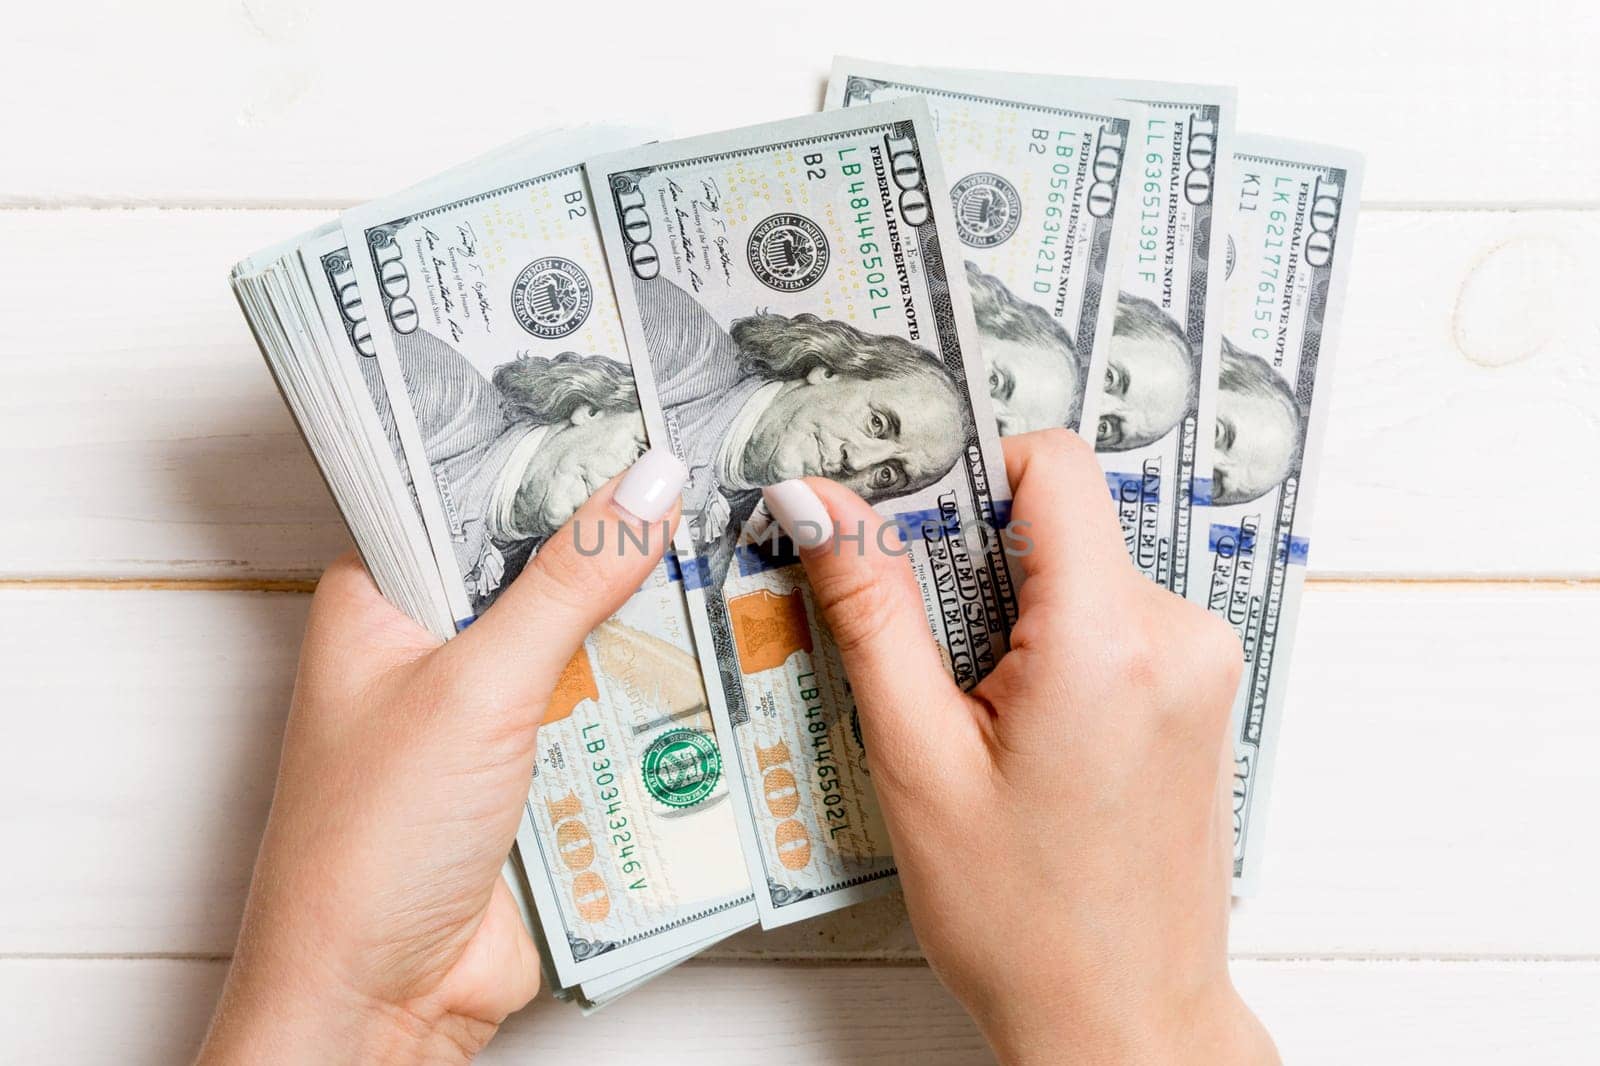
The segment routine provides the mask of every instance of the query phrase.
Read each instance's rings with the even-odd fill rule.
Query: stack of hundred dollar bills
[[[1350,151],[1238,134],[1232,89],[836,61],[821,113],[681,141],[630,128],[590,126],[532,136],[238,264],[231,280],[263,352],[380,589],[398,607],[445,639],[483,613],[587,496],[651,445],[670,447],[691,470],[675,548],[628,604],[593,633],[567,669],[546,715],[515,854],[508,864],[560,995],[597,1006],[750,924],[770,928],[826,913],[891,889],[897,874],[847,678],[789,543],[776,535],[759,488],[801,474],[839,479],[900,520],[932,630],[958,683],[973,686],[1006,650],[1019,579],[1000,543],[1011,500],[999,437],[1063,426],[1095,442],[1133,564],[1150,579],[1227,617],[1242,637],[1247,661],[1234,714],[1236,889],[1249,892],[1261,864],[1264,814],[1305,567],[1335,335],[1350,262],[1362,163]]]

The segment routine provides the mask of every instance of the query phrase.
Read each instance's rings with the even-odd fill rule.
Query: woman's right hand
[[[767,490],[770,508],[789,533],[804,544],[807,522],[853,534],[801,550],[812,587],[841,653],[855,694],[913,925],[932,968],[973,1015],[1001,1060],[1008,1063],[1277,1063],[1273,1042],[1231,985],[1226,954],[1232,846],[1231,751],[1225,734],[1242,663],[1239,642],[1226,624],[1146,580],[1130,566],[1099,464],[1081,439],[1058,429],[1003,441],[1014,497],[1013,530],[1031,540],[1010,651],[970,694],[961,693],[944,669],[906,559],[877,549],[882,519],[857,495],[822,478],[788,482]]]

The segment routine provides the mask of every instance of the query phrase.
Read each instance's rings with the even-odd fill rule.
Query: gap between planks
[[[0,212],[43,212],[90,210],[123,211],[165,210],[178,211],[278,211],[290,212],[321,211],[339,213],[372,201],[364,200],[321,200],[313,198],[188,198],[172,199],[152,198],[0,196]],[[1560,212],[1600,210],[1600,200],[1590,199],[1462,201],[1441,200],[1437,201],[1376,200],[1363,202],[1360,206],[1362,213],[1379,212],[1411,213],[1424,212]]]
[[[181,591],[185,592],[226,591],[308,594],[314,592],[318,578],[257,579],[253,578],[221,579],[193,578],[0,578],[0,591]],[[1416,587],[1432,589],[1460,588],[1465,591],[1479,591],[1487,589],[1530,589],[1552,591],[1600,589],[1600,576],[1558,577],[1453,576],[1371,577],[1357,575],[1309,576],[1305,584],[1323,588],[1397,588]]]
[[[1384,953],[1341,954],[1269,953],[1228,953],[1230,963],[1262,963],[1282,965],[1437,965],[1441,966],[1506,965],[1573,966],[1600,964],[1600,954],[1418,954]],[[769,956],[693,956],[678,965],[686,967],[756,968],[776,965],[819,968],[859,967],[904,968],[928,968],[927,960],[921,956],[881,957],[866,955],[809,956],[793,954],[776,954]],[[104,961],[115,962],[169,961],[173,962],[232,963],[232,954],[165,952],[109,953],[88,952],[76,953],[22,952],[0,954],[0,963],[23,961],[68,962]]]

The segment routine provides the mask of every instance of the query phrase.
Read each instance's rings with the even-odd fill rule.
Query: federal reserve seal
[[[721,756],[716,744],[704,734],[693,729],[681,728],[663,733],[652,742],[643,755],[642,774],[644,783],[650,794],[665,805],[676,808],[686,808],[698,804],[711,795],[721,777]]]
[[[1015,233],[1021,221],[1021,199],[1015,187],[1001,176],[986,171],[967,175],[952,187],[951,194],[958,235],[962,242],[972,247],[987,248],[1001,244]]]
[[[794,213],[779,213],[764,219],[753,229],[747,244],[748,263],[756,277],[765,285],[779,292],[796,292],[809,288],[823,277],[829,261],[829,248],[823,231],[810,219]]]
[[[574,333],[587,318],[593,305],[592,285],[586,274],[576,263],[562,257],[546,257],[534,261],[521,271],[511,288],[512,310],[519,324],[532,335],[545,339],[558,339]]]

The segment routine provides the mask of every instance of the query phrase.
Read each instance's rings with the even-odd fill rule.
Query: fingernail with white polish
[[[670,511],[687,481],[688,472],[683,463],[668,449],[654,446],[633,463],[614,492],[613,503],[628,515],[646,523],[658,520]]]
[[[762,490],[768,509],[784,531],[799,547],[810,548],[826,544],[832,538],[832,520],[820,498],[804,481],[796,479],[766,487]]]

